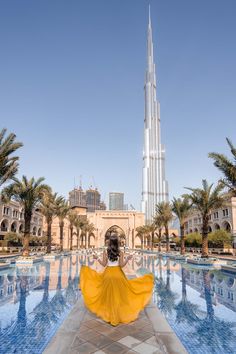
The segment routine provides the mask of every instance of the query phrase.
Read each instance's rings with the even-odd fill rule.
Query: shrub
[[[209,247],[214,248],[218,248],[231,247],[232,245],[232,235],[226,231],[221,229],[213,232],[209,233],[208,237],[208,241]]]
[[[200,233],[196,232],[192,233],[191,233],[185,236],[185,245],[188,247],[201,247],[202,243],[202,237]]]

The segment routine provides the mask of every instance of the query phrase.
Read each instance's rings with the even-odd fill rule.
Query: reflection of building
[[[153,51],[152,31],[151,24],[150,13],[149,15],[147,50],[147,65],[145,85],[144,87],[145,93],[145,108],[144,131],[143,165],[142,194],[142,210],[145,214],[146,221],[150,222],[155,213],[155,205],[159,202],[168,200],[168,185],[165,179],[165,150],[163,145],[161,145],[160,120],[160,106],[156,96],[156,79],[154,58]]]
[[[234,311],[236,311],[236,279],[234,276],[224,275],[222,277],[222,273],[217,274],[216,272],[210,272],[209,277],[210,275],[210,283],[212,294],[212,298],[213,302],[217,307],[217,303],[220,303]],[[203,298],[204,296],[204,287],[203,270],[186,270],[187,275],[186,279],[186,283],[192,288],[196,290],[200,293]]]
[[[13,268],[13,269],[9,275],[9,270],[5,270],[7,271],[1,273],[0,278],[0,305],[3,305],[7,303],[11,302],[15,303],[19,301],[20,293],[20,281],[21,277],[17,272],[17,268]],[[42,282],[42,276],[38,274],[38,273],[35,266],[33,266],[30,270],[30,276],[28,277],[27,286],[27,293],[31,290],[35,288],[37,286]]]
[[[1,245],[1,240],[4,240],[4,237],[8,232],[21,233],[24,231],[24,211],[18,202],[14,201],[10,201],[10,203],[6,204],[0,201],[0,247]],[[31,231],[32,235],[37,236],[42,236],[43,220],[42,214],[37,211],[34,211],[32,216],[31,225]]]
[[[124,193],[112,192],[110,193],[109,194],[109,210],[124,210]]]
[[[229,199],[224,207],[219,209],[213,210],[210,215],[209,226],[209,232],[215,231],[221,229],[223,229],[231,233],[234,237],[234,243],[236,246],[236,196]],[[202,220],[201,216],[198,212],[194,212],[186,219],[185,226],[185,235],[193,232],[197,232],[201,233],[202,227]]]

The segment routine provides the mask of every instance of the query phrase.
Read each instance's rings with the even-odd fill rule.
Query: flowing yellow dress
[[[154,284],[154,278],[153,274],[146,274],[140,277],[132,279],[127,279],[121,267],[119,266],[107,266],[103,272],[99,273],[87,266],[82,265],[80,273],[80,286],[86,307],[92,312],[104,320],[114,326],[118,325],[120,323],[128,323],[135,320],[138,316],[139,312],[144,308],[151,298]]]

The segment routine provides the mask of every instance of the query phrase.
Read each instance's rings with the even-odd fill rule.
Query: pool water
[[[31,267],[20,268],[14,267],[0,272],[0,354],[22,353],[33,354],[42,353],[44,349],[62,322],[68,314],[78,298],[79,294],[78,288],[79,276],[79,257],[73,257],[61,258],[53,262],[44,262],[36,264]]]
[[[173,261],[167,258],[143,254],[130,261],[126,269],[128,273],[136,272],[138,276],[151,271],[155,276],[155,285],[153,295],[153,299],[175,332],[190,354],[236,353],[236,277],[211,268],[201,268],[183,263]],[[95,260],[79,255],[74,255],[67,257],[62,257],[54,261],[49,261],[36,264],[31,267],[21,268],[13,267],[4,271],[0,271],[0,354],[25,353],[37,354],[42,352],[63,321],[68,315],[81,294],[78,289],[80,265],[86,264],[96,269],[101,269]]]

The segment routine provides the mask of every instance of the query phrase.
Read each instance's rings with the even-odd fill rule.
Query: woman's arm
[[[107,257],[106,250],[103,251],[103,256],[102,260],[99,259],[97,255],[92,256],[95,258],[93,259],[97,259],[100,264],[104,267],[107,265]]]
[[[131,255],[128,256],[124,258],[124,253],[122,252],[120,252],[119,263],[120,267],[124,267],[133,256]]]

